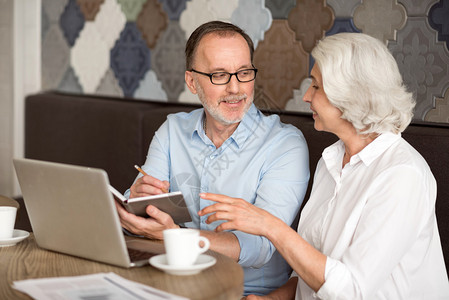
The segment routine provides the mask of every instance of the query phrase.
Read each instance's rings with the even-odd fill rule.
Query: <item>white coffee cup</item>
[[[208,239],[200,235],[199,230],[193,229],[181,228],[179,229],[169,229],[163,231],[164,240],[164,244],[166,252],[167,262],[170,266],[181,267],[186,267],[194,264],[199,254],[203,253],[209,249],[210,243]],[[201,240],[204,244],[200,246]]]
[[[13,237],[13,233],[14,229],[15,221],[17,210],[17,208],[12,206],[0,206],[0,239],[8,239]]]

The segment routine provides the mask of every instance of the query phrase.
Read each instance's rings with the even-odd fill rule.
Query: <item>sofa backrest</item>
[[[436,212],[439,231],[444,254],[445,254],[446,269],[449,273],[449,124],[445,124],[413,123],[405,130],[402,135],[425,159],[430,167],[437,183],[437,191]]]

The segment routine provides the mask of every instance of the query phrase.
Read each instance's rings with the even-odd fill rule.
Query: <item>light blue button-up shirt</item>
[[[142,169],[149,174],[161,180],[170,181],[170,191],[182,191],[193,221],[183,225],[205,230],[214,230],[219,223],[205,224],[207,216],[199,217],[197,211],[215,203],[198,197],[200,192],[216,193],[243,199],[273,214],[288,224],[292,223],[299,210],[305,194],[309,178],[308,148],[303,135],[296,127],[280,123],[278,115],[264,116],[253,104],[235,131],[218,149],[205,134],[202,124],[205,110],[200,109],[187,113],[170,114],[166,121],[156,132],[149,149],[147,159]],[[238,239],[241,247],[239,263],[244,268],[245,284],[245,294],[265,294],[285,283],[289,276],[290,268],[268,239],[238,231],[232,231]]]

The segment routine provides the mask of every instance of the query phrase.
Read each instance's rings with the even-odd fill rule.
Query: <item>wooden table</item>
[[[30,237],[14,246],[6,247],[0,247],[0,299],[31,299],[28,295],[11,288],[13,281],[48,277],[84,275],[103,272],[113,272],[125,278],[175,294],[193,299],[240,299],[243,292],[243,270],[239,265],[228,257],[212,251],[205,252],[217,258],[217,263],[213,266],[196,275],[186,276],[180,276],[170,275],[151,266],[126,269],[45,250],[38,247],[32,233]]]

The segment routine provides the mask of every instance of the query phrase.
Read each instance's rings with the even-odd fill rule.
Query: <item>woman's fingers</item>
[[[207,224],[214,223],[212,222],[223,220],[228,221],[228,222],[233,220],[236,216],[237,215],[224,211],[218,211],[209,215],[206,221]]]
[[[207,193],[201,193],[199,194],[202,199],[209,200],[222,203],[226,203],[230,204],[233,203],[236,198],[234,198],[227,196],[219,194]]]
[[[219,203],[216,203],[204,208],[197,213],[201,216],[202,216],[220,211],[231,211],[232,207],[232,205]]]
[[[203,216],[207,214],[222,210],[223,211],[230,211],[236,207],[247,207],[251,205],[251,204],[242,199],[229,197],[224,195],[208,193],[200,193],[200,197],[206,200],[216,201],[217,203],[209,206],[199,211],[199,216]]]

